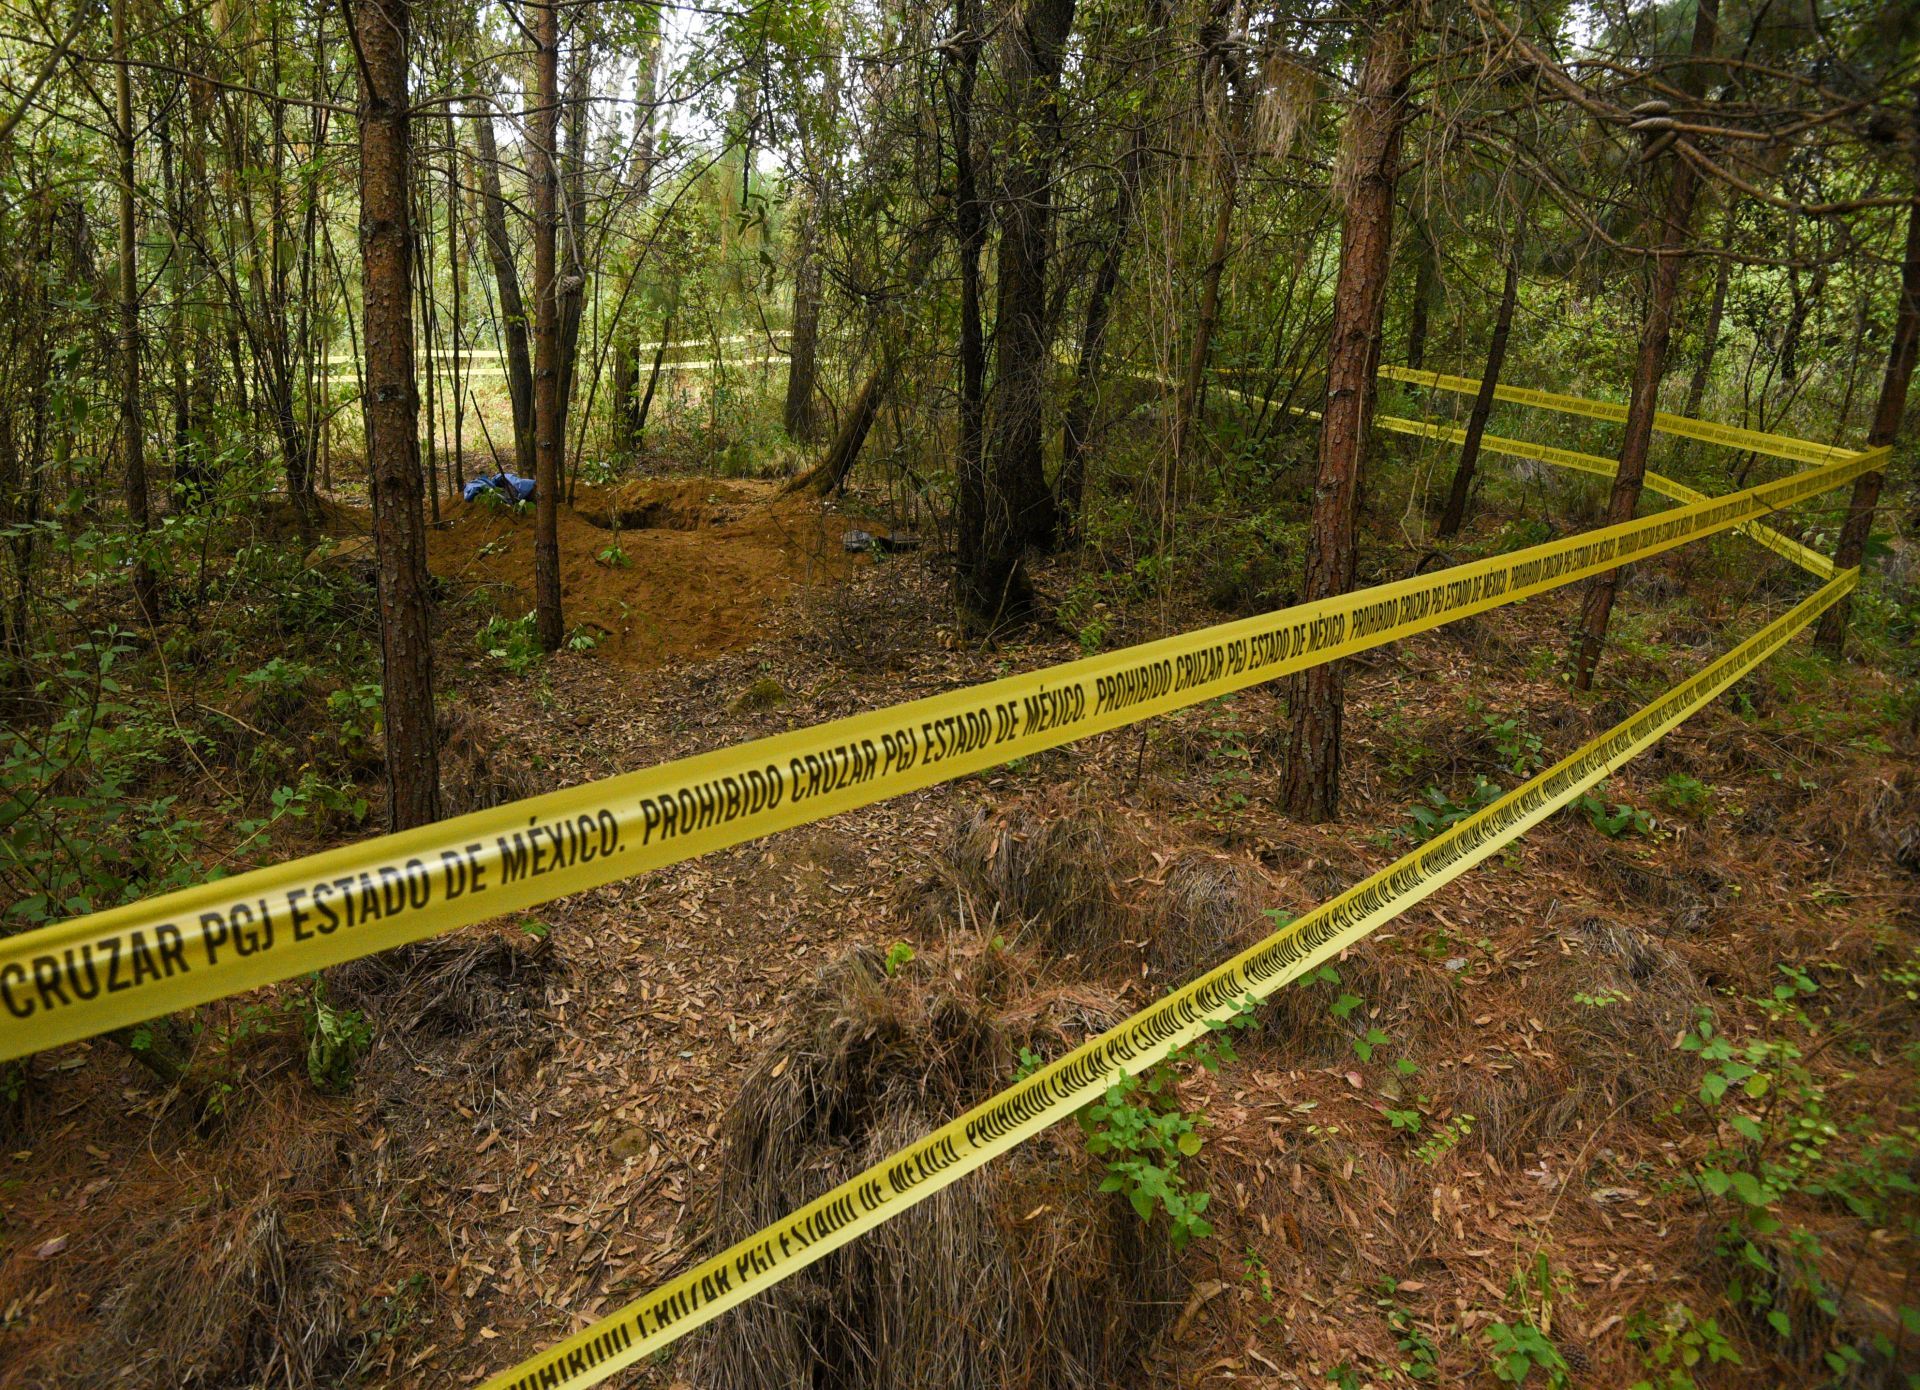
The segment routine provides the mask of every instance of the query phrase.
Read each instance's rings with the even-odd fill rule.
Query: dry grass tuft
[[[1864,851],[1866,855],[1885,860],[1909,872],[1920,873],[1920,775],[1910,767],[1898,767],[1863,782],[1850,779],[1834,783],[1807,813],[1807,823],[1817,841],[1839,858]]]
[[[441,791],[444,815],[451,817],[487,809],[547,791],[524,758],[515,753],[504,739],[501,732],[468,706],[452,703],[439,711]]]
[[[1175,1297],[1164,1238],[1142,1225],[1120,1197],[1097,1192],[1101,1174],[1076,1146],[1045,1138],[1029,1143],[833,1254],[715,1324],[700,1342],[692,1381],[713,1390],[829,1385],[846,1390],[1041,1387],[1076,1390],[1138,1381],[1140,1356]],[[760,1057],[724,1121],[713,1225],[715,1245],[732,1241],[783,1215],[987,1096],[1010,1077],[1016,1038],[1056,1052],[1070,1043],[1060,1023],[1120,1011],[1081,992],[1027,1000],[1003,1012],[984,1007],[951,978],[935,981],[930,958],[890,980],[873,952],[860,950],[830,967],[797,999],[787,1025]]]
[[[1509,1015],[1539,1021],[1535,1051],[1509,1053],[1481,1066],[1458,1069],[1448,1104],[1477,1118],[1469,1143],[1511,1165],[1581,1121],[1593,1125],[1615,1116],[1644,1121],[1690,1089],[1691,1057],[1673,1045],[1709,992],[1685,959],[1662,941],[1635,928],[1590,915],[1543,942],[1536,958],[1521,961],[1521,981]]]
[[[1147,901],[1149,959],[1163,987],[1183,983],[1212,968],[1272,929],[1272,920],[1261,913],[1266,894],[1264,881],[1244,862],[1222,855],[1191,850],[1180,853],[1168,867],[1161,890]]]
[[[1139,932],[1119,894],[1119,885],[1136,874],[1145,856],[1135,835],[1105,811],[1070,806],[1064,809],[1020,805],[999,817],[977,808],[964,814],[953,828],[941,858],[942,877],[966,899],[972,916],[988,935],[998,932],[1011,940],[1028,935],[1055,956],[1074,956],[1098,972],[1132,966]]]
[[[346,1275],[324,1246],[303,1242],[289,1233],[286,1206],[271,1186],[244,1201],[215,1196],[212,1209],[195,1204],[156,1217],[132,1247],[132,1256],[118,1268],[102,1307],[107,1335],[96,1340],[112,1366],[101,1366],[101,1375],[125,1376],[128,1383],[212,1387],[337,1384],[352,1365],[355,1339],[347,1332]]]

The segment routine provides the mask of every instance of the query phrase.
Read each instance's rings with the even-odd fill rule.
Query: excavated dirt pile
[[[583,486],[558,515],[562,587],[568,631],[590,635],[600,656],[627,667],[648,668],[669,660],[702,660],[749,644],[764,634],[770,608],[799,590],[838,581],[858,562],[842,546],[843,521],[824,512],[816,500],[781,497],[772,483],[686,478],[632,481],[607,487]],[[534,508],[504,506],[486,500],[451,503],[446,522],[429,534],[429,569],[458,590],[489,589],[501,615],[516,618],[533,607]]]

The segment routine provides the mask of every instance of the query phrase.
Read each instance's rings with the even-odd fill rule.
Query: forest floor
[[[1410,806],[1464,805],[1478,776],[1506,786],[1606,727],[1785,607],[1802,588],[1784,565],[1729,536],[1637,567],[1598,695],[1577,697],[1558,676],[1572,590],[1452,625],[1350,662],[1342,822],[1308,827],[1276,813],[1284,692],[1264,687],[455,934],[413,955],[335,971],[340,1001],[366,1001],[382,1022],[350,1094],[331,1099],[305,1083],[295,984],[211,1007],[238,1083],[220,1114],[195,1119],[103,1040],[45,1054],[40,1107],[0,1160],[9,1250],[0,1266],[1,1386],[319,1383],[466,1386],[569,1333],[709,1253],[730,1118],[745,1085],[779,1078],[826,970],[849,953],[909,943],[917,954],[880,984],[908,1015],[946,1000],[1005,1021],[1013,1006],[978,983],[992,964],[1068,1046],[1273,926],[1265,910],[1303,911],[1412,847]],[[1803,1073],[1766,1124],[1831,1125],[1861,1193],[1913,1183],[1918,1143],[1860,1153],[1862,1133],[1914,1135],[1920,798],[1915,735],[1886,676],[1809,657],[1800,643],[1611,781],[1598,817],[1568,810],[1351,950],[1331,980],[1290,987],[1222,1070],[1183,1077],[1181,1103],[1208,1122],[1191,1183],[1212,1193],[1215,1231],[1180,1255],[1154,1309],[1122,1310],[1144,1333],[1133,1385],[1489,1383],[1497,1327],[1541,1326],[1583,1385],[1626,1384],[1710,1317],[1744,1365],[1723,1383],[1804,1383],[1827,1352],[1920,1363],[1920,1340],[1899,1326],[1917,1252],[1829,1192],[1789,1192],[1763,1247],[1767,1304],[1729,1305],[1731,1205],[1687,1176],[1735,1138],[1697,1098],[1705,1065],[1677,1044],[1707,1005],[1727,1037],[1796,1047]],[[1043,627],[983,649],[948,628],[940,556],[848,562],[840,518],[748,484],[702,480],[583,490],[562,521],[570,618],[606,638],[516,674],[449,618],[440,657],[478,759],[570,784],[1079,656],[1075,637]],[[531,519],[458,505],[432,541],[433,569],[456,590],[509,585],[502,613],[526,603]],[[1176,603],[1112,617],[1115,644],[1219,619]],[[638,1386],[707,1385],[704,1337],[635,1372]],[[1083,1186],[1006,1218],[1068,1225],[1120,1202]],[[1063,1125],[1030,1145],[1098,1180],[1078,1133]],[[1379,545],[1363,555],[1363,583],[1408,572],[1413,552]],[[612,532],[589,517],[622,506],[656,518]],[[1072,576],[1063,562],[1037,576],[1056,599]],[[976,1201],[979,1177],[937,1201]]]

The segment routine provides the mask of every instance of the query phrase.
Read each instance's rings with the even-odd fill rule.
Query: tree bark
[[[1480,385],[1469,417],[1460,457],[1452,482],[1447,503],[1437,528],[1440,538],[1456,535],[1463,521],[1486,425],[1491,413],[1505,358],[1517,296],[1521,251],[1517,237],[1510,252],[1499,306]]]
[[[515,444],[516,469],[521,476],[533,477],[536,471],[532,373],[529,356],[528,325],[512,246],[508,233],[497,146],[490,107],[476,102],[472,108],[479,149],[479,169],[483,199],[483,221],[487,250],[497,287]]]
[[[1305,568],[1304,598],[1307,602],[1347,592],[1353,584],[1358,486],[1374,402],[1402,136],[1408,113],[1412,10],[1399,2],[1379,9],[1353,111],[1343,139],[1340,180],[1345,189],[1340,262],[1328,350],[1327,394],[1320,437],[1319,460]],[[1300,819],[1327,820],[1337,816],[1343,691],[1343,664],[1331,661],[1294,677],[1290,691],[1292,722],[1281,796],[1288,812]]]
[[[575,44],[570,62],[565,105],[567,114],[565,152],[558,191],[564,194],[557,216],[559,258],[562,262],[558,292],[558,378],[556,388],[559,415],[558,434],[564,446],[578,355],[579,332],[584,308],[587,268],[585,258],[586,97],[590,80],[586,44]]]
[[[564,442],[560,397],[560,304],[556,270],[558,223],[557,211],[559,176],[556,146],[558,123],[558,0],[535,5],[535,79],[532,93],[533,107],[527,118],[534,244],[534,407],[536,506],[535,557],[535,607],[537,639],[545,652],[558,651],[564,638],[557,532],[557,508]]]
[[[1692,164],[1670,153],[1671,169],[1649,303],[1640,342],[1620,458],[1604,525],[1629,521],[1636,511],[1647,465],[1660,384],[1664,372],[1680,280],[1700,177]],[[1621,571],[1615,568],[1590,580],[1585,591],[1575,663],[1575,686],[1582,691],[1590,689],[1604,643]],[[1716,37],[1718,0],[1698,0],[1687,72],[1682,85],[1695,98],[1704,86],[1704,60],[1710,56]]]
[[[450,310],[452,361],[451,380],[453,395],[452,422],[452,491],[461,491],[465,486],[463,432],[465,402],[462,327],[461,261],[458,166],[460,150],[453,110],[448,106],[447,123],[448,142],[447,159],[447,229],[451,300]]]
[[[1897,439],[1920,346],[1920,196],[1910,209],[1899,305],[1885,374],[1867,444],[1870,449],[1892,444]],[[1882,470],[1863,475],[1855,482],[1835,558],[1836,567],[1841,570],[1856,568],[1862,561],[1884,479]],[[1815,647],[1824,654],[1837,660],[1843,653],[1850,601],[1844,598],[1824,612],[1816,628]]]
[[[822,274],[814,246],[822,223],[819,191],[807,192],[797,237],[792,316],[783,420],[788,436],[798,442],[811,443],[818,435],[815,387],[817,376],[817,341],[821,302]]]
[[[984,453],[985,341],[981,310],[982,261],[987,239],[987,216],[978,185],[973,117],[983,36],[980,0],[955,0],[955,39],[958,73],[948,98],[954,145],[955,173],[954,216],[960,275],[958,341],[959,366],[956,477],[956,598],[960,597],[965,576],[983,567],[989,490]]]
[[[864,382],[832,443],[813,467],[789,481],[781,491],[789,494],[808,490],[824,497],[839,486],[856,461],[893,379],[894,366],[890,355],[883,355]]]
[[[1436,264],[1436,250],[1425,217],[1416,211],[1411,218],[1411,231],[1416,256],[1406,351],[1407,365],[1414,370],[1423,369]]]
[[[1731,267],[1731,255],[1723,255],[1716,266],[1714,286],[1705,323],[1699,353],[1690,379],[1683,414],[1697,419],[1701,410],[1719,342]],[[1729,211],[1725,250],[1731,251],[1732,238],[1732,215]]]
[[[636,130],[634,172],[634,203],[637,211],[643,212],[650,196],[656,152],[656,117],[660,45],[657,34],[641,55],[636,88]],[[638,377],[637,350],[633,333],[620,333],[616,327],[610,410],[613,420],[614,448],[620,455],[630,455],[639,447],[645,412],[635,403],[634,392]],[[662,354],[655,352],[655,375]],[[638,256],[632,274],[638,276]],[[653,385],[649,380],[649,401]],[[668,337],[663,329],[662,342]]]
[[[1147,122],[1136,118],[1121,165],[1112,209],[1096,275],[1088,292],[1073,385],[1064,412],[1061,467],[1054,486],[1055,503],[1064,541],[1075,537],[1084,500],[1087,456],[1091,443],[1095,391],[1122,266],[1131,233],[1150,150]],[[1170,0],[1148,0],[1148,22],[1156,33],[1165,27]]]
[[[411,12],[409,0],[358,0],[351,11],[364,60],[359,92],[361,246],[366,357],[366,414],[384,674],[383,695],[390,825],[396,830],[429,823],[441,814],[434,709],[429,584],[417,426],[418,403],[413,354],[408,58]]]
[[[824,226],[828,199],[832,191],[833,149],[837,128],[841,74],[839,53],[827,54],[822,128],[802,143],[807,155],[807,186],[797,239],[792,324],[789,345],[788,372],[783,416],[787,434],[798,442],[813,442],[819,434],[817,390],[819,322],[823,304],[821,263],[816,244]],[[830,29],[831,42],[839,43],[838,28]]]
[[[157,576],[144,551],[150,520],[140,358],[140,291],[137,260],[135,158],[126,0],[115,0],[112,11],[117,116],[115,133],[118,150],[118,235],[120,419],[125,504],[137,554],[132,565],[132,592],[139,620],[150,625],[161,615]]]
[[[1176,402],[1170,466],[1163,502],[1170,516],[1172,507],[1172,476],[1185,462],[1195,416],[1199,410],[1213,333],[1218,317],[1220,284],[1229,254],[1231,225],[1237,189],[1237,166],[1234,153],[1222,133],[1218,177],[1219,190],[1209,260],[1204,268],[1201,300],[1190,346],[1186,372]]]
[[[1032,593],[1024,571],[1024,550],[1030,545],[1049,545],[1056,534],[1056,518],[1042,463],[1042,418],[1048,375],[1047,266],[1051,244],[1052,158],[1061,138],[1057,88],[1077,0],[1033,0],[1006,35],[1002,67],[1008,105],[1016,126],[1009,136],[1012,148],[999,202],[998,302],[995,321],[996,363],[993,416],[987,450],[983,524],[959,577],[960,609],[972,625],[990,630],[1005,621],[1023,620],[1031,614]]]

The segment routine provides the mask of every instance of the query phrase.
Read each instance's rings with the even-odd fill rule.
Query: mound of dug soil
[[[840,544],[844,524],[824,514],[816,500],[780,497],[775,484],[685,477],[579,488],[574,504],[559,507],[558,532],[565,618],[570,631],[587,630],[598,640],[597,654],[622,665],[646,669],[670,660],[701,660],[763,637],[769,607],[802,587],[836,582],[857,562]],[[513,617],[533,607],[534,509],[516,510],[485,502],[450,504],[447,524],[428,533],[431,572],[460,586],[493,586],[503,612]]]

